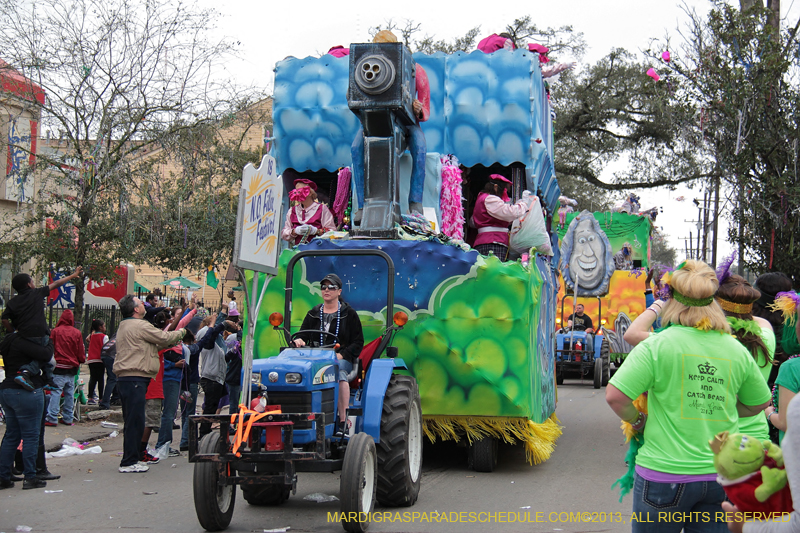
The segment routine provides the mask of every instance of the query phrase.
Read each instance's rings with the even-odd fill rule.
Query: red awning
[[[4,61],[0,58],[0,90],[3,92],[13,94],[25,100],[34,101],[44,104],[45,100],[45,92],[41,87],[12,68]]]

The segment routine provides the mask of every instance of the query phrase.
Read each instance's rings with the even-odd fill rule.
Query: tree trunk
[[[780,0],[767,0],[767,7],[772,11],[768,18],[768,23],[774,30],[777,36],[780,32]]]
[[[740,11],[744,12],[752,7],[758,2],[759,5],[763,5],[762,1],[760,0],[740,0]]]

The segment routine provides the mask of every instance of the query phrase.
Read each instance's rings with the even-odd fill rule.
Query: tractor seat
[[[361,377],[368,369],[377,349],[381,342],[382,337],[378,337],[363,347],[354,368],[348,376],[348,380],[352,388],[359,388],[361,383]]]

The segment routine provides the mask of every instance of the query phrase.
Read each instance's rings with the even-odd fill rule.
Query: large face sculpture
[[[614,268],[612,260],[611,248],[607,237],[592,214],[588,211],[584,211],[573,220],[562,242],[561,252],[562,256],[560,264],[565,282],[570,288],[574,290],[576,279],[578,280],[579,294],[595,296],[605,294],[608,289],[609,280]]]

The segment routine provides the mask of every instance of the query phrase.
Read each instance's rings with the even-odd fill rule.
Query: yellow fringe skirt
[[[425,435],[434,443],[437,439],[458,441],[465,436],[469,443],[490,436],[514,445],[518,440],[524,444],[528,463],[534,465],[549,459],[555,448],[555,442],[562,434],[562,427],[554,412],[543,424],[536,423],[526,418],[506,417],[441,416],[423,416]]]

